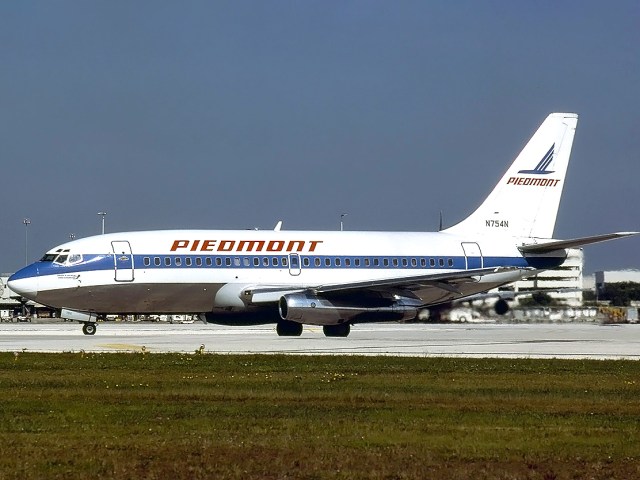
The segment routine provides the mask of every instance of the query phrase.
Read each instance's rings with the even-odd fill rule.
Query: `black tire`
[[[276,331],[279,336],[300,336],[303,330],[303,325],[299,323],[285,320],[282,320],[277,323]]]
[[[327,325],[323,326],[323,331],[326,337],[347,337],[350,332],[350,323],[343,323],[336,325]]]
[[[500,299],[495,303],[494,308],[495,312],[499,315],[505,315],[509,310],[509,306],[507,302],[503,299]]]
[[[84,323],[82,330],[85,335],[93,335],[96,333],[97,327],[95,323]]]

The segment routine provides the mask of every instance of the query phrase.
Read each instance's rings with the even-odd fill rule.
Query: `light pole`
[[[23,219],[23,223],[25,226],[25,265],[28,265],[28,225],[30,225],[31,221],[28,217]]]
[[[102,217],[102,233],[104,236],[105,230],[105,216],[108,214],[105,212],[98,212],[98,215]]]
[[[340,231],[343,231],[343,218],[349,214],[346,213],[342,213],[340,217]]]

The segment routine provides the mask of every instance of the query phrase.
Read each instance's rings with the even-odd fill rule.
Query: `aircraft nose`
[[[30,300],[36,300],[38,292],[39,277],[38,276],[38,268],[34,265],[29,265],[10,276],[7,282],[9,289],[18,294]]]

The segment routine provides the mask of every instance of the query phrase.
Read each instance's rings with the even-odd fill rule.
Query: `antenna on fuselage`
[[[340,216],[340,231],[343,231],[344,227],[344,224],[343,219],[349,214],[347,213],[342,213]]]
[[[282,226],[283,222],[282,220],[279,220],[275,226],[274,229],[274,231],[280,231]]]

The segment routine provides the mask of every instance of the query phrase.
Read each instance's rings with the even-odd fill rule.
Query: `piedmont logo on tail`
[[[555,143],[543,157],[538,164],[533,170],[521,170],[517,173],[531,174],[540,175],[544,175],[549,174],[555,172],[546,170],[546,169],[553,160],[554,154]]]
[[[459,300],[561,265],[567,256],[567,249],[637,234],[621,232],[568,240],[553,240],[553,233],[578,117],[570,113],[553,113],[547,117],[482,204],[467,218],[453,227],[437,232],[282,231],[279,224],[273,231],[188,230],[125,232],[82,238],[52,248],[42,259],[16,272],[8,281],[10,288],[25,298],[59,309],[62,317],[83,323],[84,334],[95,334],[97,318],[109,314],[153,314],[194,313],[206,322],[233,325],[273,323],[279,335],[296,336],[303,332],[303,325],[321,325],[326,336],[347,336],[353,323],[414,320],[422,310]]]

